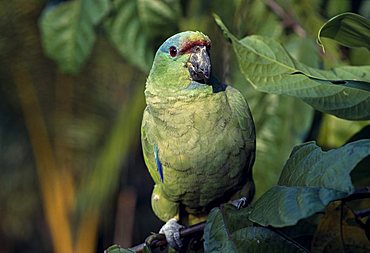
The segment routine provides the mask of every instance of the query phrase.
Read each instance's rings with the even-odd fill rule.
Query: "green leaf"
[[[292,241],[279,235],[279,234],[269,229],[261,227],[246,227],[246,228],[236,231],[232,236],[235,241],[238,252],[248,252],[263,253],[267,252],[274,253],[284,252],[288,253],[293,252],[309,252],[299,245]]]
[[[276,94],[283,94],[300,98],[302,100],[318,110],[332,114],[338,117],[353,120],[370,119],[370,97],[369,86],[370,66],[354,67],[347,66],[335,68],[330,71],[326,71],[309,67],[292,58],[290,54],[276,41],[267,37],[255,36],[248,36],[241,40],[239,40],[228,31],[218,16],[215,16],[215,20],[229,40],[231,41],[239,63],[239,66],[245,78],[258,90],[265,92]]]
[[[350,173],[355,168],[358,163],[370,154],[370,140],[362,140],[350,143],[340,148],[325,152],[313,142],[305,143],[294,148],[290,157],[283,170],[277,186],[273,187],[269,190],[259,199],[256,202],[249,217],[253,221],[261,225],[266,226],[282,227],[296,224],[300,220],[323,210],[329,202],[346,197],[351,194],[354,190],[351,180]]]
[[[113,245],[108,248],[108,249],[103,252],[106,253],[134,253],[137,252],[131,249],[126,249],[122,248],[118,245]]]
[[[357,14],[346,12],[348,13],[343,13],[332,18],[323,25],[320,29],[318,33],[317,40],[324,50],[324,46],[321,40],[322,37],[330,38],[336,41],[340,44],[349,47],[364,47],[370,50],[370,21],[367,19]]]
[[[227,204],[219,208],[214,208],[210,213],[207,219],[207,222],[204,231],[204,244],[205,252],[211,252],[217,249],[219,253],[220,252],[237,252],[234,244],[230,239],[231,234],[237,230],[252,224],[248,219],[246,215],[244,218],[238,215],[238,210],[232,205]],[[248,213],[244,212],[244,216]]]
[[[212,210],[208,217],[204,233],[204,246],[205,252],[257,252],[306,252],[305,249],[294,242],[282,237],[278,234],[266,228],[260,227],[253,227],[249,220],[248,222],[246,209],[241,211],[227,204],[226,208],[216,208]]]
[[[311,125],[313,117],[313,108],[296,98],[288,96],[264,93],[257,90],[250,85],[246,85],[245,79],[239,71],[234,71],[232,84],[243,93],[246,98],[251,109],[257,132],[257,137],[256,141],[257,145],[256,158],[253,171],[253,175],[256,186],[256,194],[254,199],[258,199],[261,195],[277,183],[284,164],[288,158],[293,147],[298,144],[304,142]],[[314,42],[307,39],[296,39],[292,37],[286,42],[290,50],[300,60],[316,65],[318,60],[314,53]],[[238,69],[236,66],[231,69]]]
[[[39,21],[42,42],[46,55],[57,62],[59,69],[64,72],[70,73],[74,73],[78,72],[90,53],[96,38],[95,27],[109,11],[110,5],[108,0],[75,0],[61,3],[55,6],[45,8]]]
[[[266,226],[270,225],[276,227],[281,227],[294,225],[300,220],[310,216],[317,212],[322,211],[329,202],[333,200],[343,198],[349,194],[322,187],[288,187],[279,185],[271,188],[259,199],[255,203],[253,211],[250,217],[251,220],[261,225]]]
[[[151,42],[155,36],[161,35],[168,36],[176,30],[176,21],[180,14],[180,2],[177,0],[173,1],[167,0],[154,1],[142,0],[113,0],[113,11],[111,16],[105,21],[105,27],[108,36],[112,43],[118,50],[121,55],[130,63],[138,67],[145,72],[149,72],[154,56],[154,48]]]
[[[288,158],[291,151],[294,146],[304,141],[310,128],[313,116],[313,108],[296,98],[287,96],[281,96],[274,94],[263,93],[255,89],[250,85],[245,85],[246,81],[239,71],[235,71],[233,83],[243,94],[246,98],[250,106],[257,131],[257,145],[256,160],[254,165],[253,174],[256,186],[256,199],[277,183],[284,164]],[[306,57],[300,54],[303,49],[307,52],[313,48],[304,40],[291,42],[291,46],[292,51],[297,53],[297,56],[301,59]]]

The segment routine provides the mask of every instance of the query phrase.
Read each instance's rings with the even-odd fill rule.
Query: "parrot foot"
[[[168,220],[164,226],[160,229],[159,233],[165,235],[167,242],[169,246],[176,250],[180,249],[183,245],[183,243],[180,237],[180,230],[184,228],[184,226],[180,225],[175,218],[171,218],[173,219]]]
[[[242,198],[231,201],[231,204],[235,206],[238,210],[248,206],[249,204],[248,198],[244,197],[242,197]]]

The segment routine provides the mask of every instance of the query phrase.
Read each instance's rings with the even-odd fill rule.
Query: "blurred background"
[[[293,146],[304,141],[315,140],[325,148],[338,147],[369,122],[350,122],[317,112],[307,105],[293,98],[262,93],[254,90],[241,74],[231,48],[213,20],[212,13],[217,13],[233,33],[240,38],[252,34],[268,36],[279,40],[295,58],[312,67],[327,69],[338,65],[370,65],[370,53],[365,49],[347,49],[327,40],[325,55],[315,41],[320,26],[330,17],[348,10],[370,18],[370,0],[238,0],[231,1],[213,0],[69,0],[15,0],[0,2],[0,253],[11,252],[101,252],[115,242],[126,248],[140,243],[153,231],[157,231],[162,224],[151,211],[150,198],[153,184],[144,164],[140,144],[140,124],[145,102],[143,93],[146,79],[156,49],[169,35],[186,30],[200,30],[211,37],[213,72],[217,77],[241,90],[248,100],[255,120],[257,132],[257,158],[254,170],[258,197],[277,181],[280,171]]]

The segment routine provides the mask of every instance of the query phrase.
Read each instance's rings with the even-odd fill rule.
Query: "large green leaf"
[[[94,28],[100,22],[102,18],[106,16],[110,8],[110,4],[108,0],[76,0],[61,3],[55,6],[45,8],[40,18],[39,25],[41,32],[42,43],[46,53],[49,57],[57,62],[58,66],[62,71],[70,73],[77,73],[90,53],[96,38]]]
[[[109,37],[113,44],[127,61],[138,67],[145,72],[149,72],[154,55],[154,49],[152,41],[154,37],[160,35],[168,36],[176,30],[176,21],[180,14],[180,2],[177,0],[172,1],[168,0],[153,1],[143,0],[112,0],[113,8],[112,15],[105,21],[105,28]]]
[[[253,224],[245,217],[238,215],[236,208],[228,204],[226,204],[220,208],[216,208],[211,211],[208,217],[206,225],[204,231],[204,247],[206,252],[210,252],[214,251],[221,252],[237,252],[234,243],[231,239],[231,234],[236,231]]]
[[[357,14],[353,13],[343,13],[332,18],[323,25],[320,29],[318,33],[318,43],[324,48],[321,38],[324,37],[332,39],[345,46],[350,47],[365,47],[370,50],[370,21],[367,19]]]
[[[241,40],[239,40],[228,31],[218,16],[214,16],[216,21],[223,31],[227,38],[231,41],[239,63],[240,68],[246,79],[257,89],[261,91],[276,94],[283,94],[298,97],[318,110],[329,113],[342,118],[355,120],[366,119],[370,119],[370,97],[369,86],[370,66],[354,67],[349,66],[336,68],[330,71],[326,71],[309,67],[295,60],[279,43],[272,39],[260,36],[248,36]]]
[[[228,252],[232,253],[241,252],[305,252],[307,251],[295,243],[266,228],[260,227],[253,227],[246,217],[247,212],[242,212],[229,205],[227,205],[221,208],[216,208],[212,210],[208,217],[204,233],[204,246],[205,252]]]
[[[265,226],[269,225],[277,227],[287,226],[296,224],[299,220],[310,216],[317,212],[324,210],[327,204],[334,200],[343,198],[353,193],[354,187],[351,181],[350,172],[355,168],[358,163],[370,154],[370,140],[362,140],[350,143],[340,148],[325,152],[313,142],[305,143],[294,148],[290,157],[283,170],[277,186],[273,187],[269,190],[259,199],[256,202],[249,217],[253,221],[261,225]]]
[[[312,107],[293,97],[264,93],[255,89],[250,85],[245,85],[246,81],[239,71],[235,71],[233,83],[243,94],[246,98],[250,106],[257,131],[257,147],[256,160],[254,165],[253,174],[256,186],[256,199],[277,183],[284,164],[288,158],[290,153],[294,146],[304,141],[311,126],[313,115],[313,111]],[[303,55],[300,51],[311,52],[313,42],[310,43],[306,40],[289,40],[289,44],[290,48],[298,58],[315,64],[315,57]]]

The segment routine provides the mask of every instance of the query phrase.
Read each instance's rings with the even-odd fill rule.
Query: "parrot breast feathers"
[[[211,73],[211,61],[209,52],[211,45],[211,41],[207,36],[200,32],[187,31],[174,35],[166,40],[157,51],[146,84],[145,94],[147,107],[144,112],[142,124],[141,135],[144,159],[155,185],[152,197],[152,206],[154,211],[159,218],[166,221],[176,215],[186,213],[197,216],[207,214],[211,208],[232,198],[239,192],[243,192],[244,196],[251,200],[254,193],[254,185],[252,175],[252,170],[255,154],[255,131],[253,119],[246,101],[239,91],[218,81]]]

